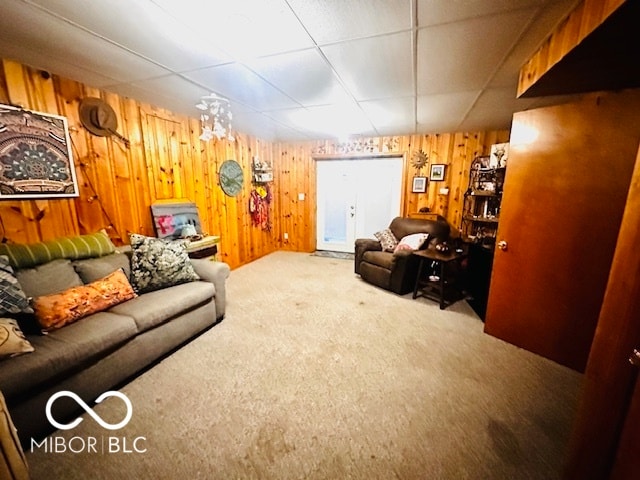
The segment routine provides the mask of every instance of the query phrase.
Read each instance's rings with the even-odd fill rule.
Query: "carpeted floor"
[[[115,435],[131,449],[137,437],[139,453],[80,452],[46,453],[41,449],[27,455],[34,479],[346,479],[558,479],[582,375],[482,333],[483,324],[463,300],[440,312],[436,302],[391,294],[367,284],[354,275],[351,262],[299,253],[277,252],[233,271],[228,282],[228,314],[224,321],[121,389],[133,404],[133,416],[126,428],[107,433],[89,416],[73,430],[55,434],[66,439],[95,437],[101,446]],[[123,403],[117,398],[108,398],[94,410],[106,420],[115,423],[123,418]]]

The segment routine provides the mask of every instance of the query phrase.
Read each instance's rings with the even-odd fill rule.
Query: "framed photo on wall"
[[[413,177],[412,192],[415,193],[422,193],[426,192],[427,182],[427,178],[422,176],[415,176],[417,177]]]
[[[433,181],[444,181],[445,171],[445,169],[446,165],[442,164],[433,164],[432,166],[431,164],[430,175],[430,180]]]

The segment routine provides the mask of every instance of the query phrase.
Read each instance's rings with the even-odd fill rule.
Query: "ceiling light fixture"
[[[213,93],[212,94],[201,97],[200,102],[194,106],[201,111],[201,120],[202,132],[199,138],[204,141],[210,141],[214,136],[218,139],[226,138],[231,142],[235,141],[231,128],[232,113],[231,113],[229,100]]]

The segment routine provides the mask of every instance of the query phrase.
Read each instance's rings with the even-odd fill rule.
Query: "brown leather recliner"
[[[420,259],[409,250],[401,250],[394,252],[383,251],[381,244],[378,240],[368,238],[355,240],[355,273],[360,275],[362,279],[377,286],[401,295],[411,292],[415,283]],[[407,235],[417,233],[429,233],[428,243],[422,248],[435,248],[435,245],[448,240],[450,235],[450,227],[446,219],[432,220],[397,217],[392,220],[389,228],[399,241]]]

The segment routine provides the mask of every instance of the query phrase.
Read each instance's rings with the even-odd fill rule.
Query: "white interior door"
[[[317,249],[346,252],[354,252],[354,243],[356,238],[366,237],[373,238],[373,233],[387,227],[392,218],[401,213],[402,157],[385,158],[340,159],[322,160],[317,161]]]

